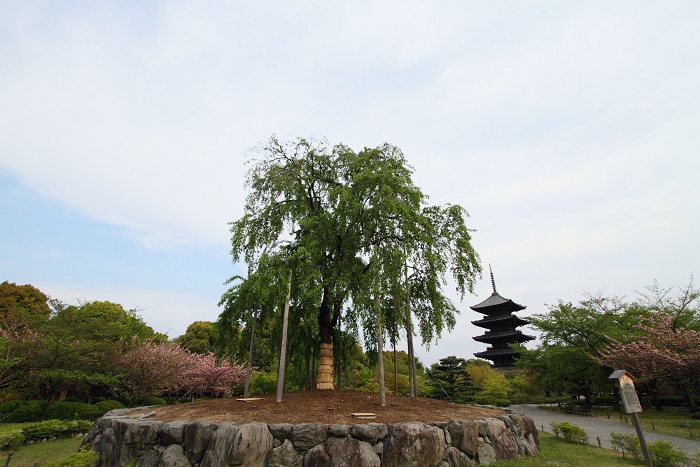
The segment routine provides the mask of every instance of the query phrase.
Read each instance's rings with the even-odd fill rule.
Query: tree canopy
[[[316,321],[320,344],[331,344],[339,339],[339,321],[355,336],[363,329],[367,343],[373,346],[377,296],[385,297],[380,312],[383,318],[402,323],[405,300],[410,296],[423,341],[429,343],[443,331],[454,326],[457,309],[443,293],[443,286],[448,273],[455,278],[460,296],[473,291],[474,281],[481,271],[478,256],[471,245],[470,231],[465,225],[466,211],[459,206],[426,206],[426,197],[411,179],[412,170],[399,148],[388,144],[355,152],[345,145],[330,146],[328,142],[302,139],[283,143],[273,136],[269,142],[252,150],[246,184],[249,190],[243,216],[231,224],[233,260],[247,262],[250,274],[235,285],[221,300],[225,308],[217,324],[223,331],[241,325],[257,311],[275,310],[286,291],[288,272],[292,271],[292,296],[303,319]],[[405,268],[410,265],[415,270],[408,285],[405,280]]]

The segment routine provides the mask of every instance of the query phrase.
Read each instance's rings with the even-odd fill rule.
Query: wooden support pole
[[[287,335],[289,312],[289,308],[291,292],[291,288],[292,270],[289,271],[288,286],[288,290],[285,302],[283,316],[282,337],[282,341],[280,347],[280,357],[278,369],[277,383],[276,402],[281,402],[284,389],[287,340]]]
[[[9,455],[8,456],[5,465],[5,467],[9,467],[8,466],[10,463],[12,457],[14,453],[15,452],[11,452],[7,454]]]
[[[257,317],[257,304],[253,314],[253,320],[252,325],[248,359],[246,371],[244,390],[244,396],[246,399],[249,395],[249,390],[250,380],[252,369],[252,362],[254,343],[255,334]]]
[[[378,294],[376,299],[377,309],[377,339],[378,361],[378,374],[380,406],[386,406],[385,377],[383,354],[383,340],[382,333],[381,314],[380,295]]]
[[[413,341],[413,336],[411,322],[410,293],[410,289],[408,281],[408,267],[406,262],[405,265],[405,273],[406,295],[406,312],[405,323],[407,339],[409,372],[409,397],[417,397],[416,371]]]

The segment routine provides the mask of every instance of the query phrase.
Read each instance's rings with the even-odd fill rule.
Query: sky
[[[460,204],[470,213],[467,223],[486,272],[491,264],[499,294],[527,307],[519,316],[542,313],[559,300],[577,302],[590,292],[634,298],[655,280],[663,287],[686,285],[700,262],[700,34],[700,3],[692,1],[491,2],[407,1],[194,2],[182,1],[59,2],[11,1],[0,2],[0,280],[32,285],[63,301],[108,300],[138,311],[152,328],[176,338],[195,320],[216,320],[225,280],[247,269],[231,262],[229,223],[244,214],[245,151],[271,138],[324,138],[359,150],[388,142],[401,148],[414,170],[414,180],[433,204]],[[454,331],[416,352],[427,365],[451,354],[467,358],[487,347],[470,338],[484,332],[470,323],[482,317],[468,308],[491,295],[491,283],[487,273],[461,302],[450,283],[445,289],[461,311]]]

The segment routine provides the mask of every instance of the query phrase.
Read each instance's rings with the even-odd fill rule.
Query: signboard
[[[620,391],[627,413],[637,413],[643,411],[635,389],[633,379],[626,373],[619,378],[619,383]]]

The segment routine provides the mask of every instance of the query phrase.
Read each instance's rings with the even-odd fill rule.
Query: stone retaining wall
[[[350,426],[305,423],[297,425],[252,423],[241,425],[225,422],[218,425],[205,421],[163,423],[157,420],[127,418],[122,411],[113,411],[98,420],[82,444],[101,454],[95,467],[121,467],[132,463],[139,467],[224,467],[233,466],[256,467],[393,467],[404,466],[427,467],[458,467],[490,464],[497,460],[510,460],[539,453],[539,436],[533,421],[519,412],[473,421],[451,421],[430,426],[419,422],[398,423],[388,426],[377,422]]]

